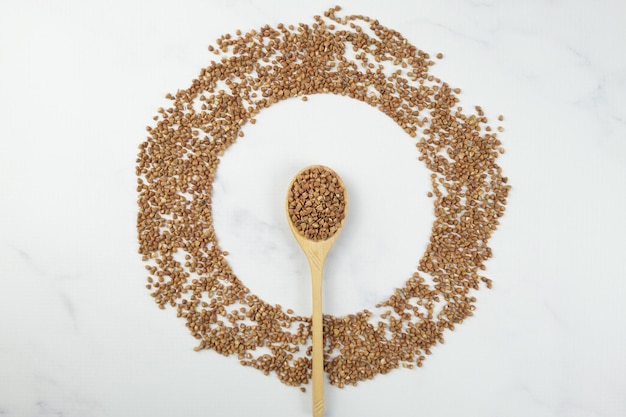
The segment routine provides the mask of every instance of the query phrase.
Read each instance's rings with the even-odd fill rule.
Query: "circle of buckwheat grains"
[[[211,209],[213,178],[224,150],[243,135],[242,125],[256,122],[255,116],[263,109],[288,98],[331,93],[363,101],[393,119],[415,141],[420,160],[431,170],[432,197],[435,217],[430,240],[418,266],[400,289],[371,309],[340,317],[324,315],[325,368],[331,384],[341,387],[384,374],[399,367],[420,367],[435,344],[443,343],[443,335],[474,313],[476,299],[472,294],[483,282],[490,289],[492,281],[478,274],[492,253],[487,243],[505,209],[509,185],[496,161],[503,147],[480,107],[471,115],[457,105],[459,91],[428,72],[433,63],[429,55],[410,44],[400,33],[385,27],[376,20],[361,15],[338,17],[338,6],[315,18],[311,24],[264,26],[258,30],[221,36],[209,49],[217,58],[201,71],[188,88],[166,96],[172,107],[160,108],[139,151],[136,170],[138,178],[138,229],[139,251],[149,273],[146,286],[160,308],[174,307],[198,342],[196,350],[209,349],[224,355],[236,355],[241,364],[275,375],[287,385],[305,385],[311,377],[311,320],[279,305],[270,305],[251,292],[234,274],[215,235]]]

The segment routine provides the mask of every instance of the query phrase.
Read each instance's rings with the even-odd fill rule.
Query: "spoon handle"
[[[312,403],[313,417],[323,417],[324,413],[324,371],[323,367],[324,359],[323,330],[322,299],[322,275],[324,264],[324,257],[312,251],[309,257],[309,263],[311,271],[312,283],[312,333],[313,341],[312,376]]]

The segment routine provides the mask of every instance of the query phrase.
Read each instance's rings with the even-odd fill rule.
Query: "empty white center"
[[[427,245],[434,217],[432,202],[426,195],[430,188],[430,172],[419,159],[415,141],[388,117],[369,105],[346,97],[331,95],[314,95],[306,103],[296,98],[281,102],[259,113],[256,124],[244,126],[245,137],[241,138],[224,153],[217,172],[213,197],[213,220],[221,248],[229,252],[227,259],[234,272],[251,291],[269,303],[293,309],[296,314],[311,315],[310,276],[306,258],[291,233],[285,211],[285,202],[288,186],[294,175],[304,167],[316,164],[325,165],[336,171],[345,183],[349,206],[343,229],[327,259],[324,274],[324,312],[338,316],[374,308],[375,304],[390,296],[395,288],[402,286],[416,269]]]

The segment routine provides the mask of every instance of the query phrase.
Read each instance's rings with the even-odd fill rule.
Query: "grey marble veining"
[[[29,0],[0,5],[0,365],[0,416],[190,416],[310,416],[310,390],[305,394],[211,351],[193,352],[196,342],[172,310],[159,311],[144,286],[146,273],[137,250],[135,160],[138,146],[166,92],[186,87],[211,58],[205,48],[223,33],[270,24],[306,22],[329,7],[328,3],[248,0],[233,2],[47,2]],[[626,199],[626,3],[606,1],[496,1],[384,2],[342,1],[343,13],[369,15],[401,33],[413,44],[432,54],[445,54],[431,72],[461,90],[464,110],[480,104],[492,121],[504,113],[502,138],[506,153],[498,160],[513,187],[505,214],[490,243],[494,253],[484,274],[494,280],[493,290],[479,290],[476,313],[435,348],[420,370],[399,370],[343,391],[327,386],[326,416],[499,416],[620,417],[626,415],[626,327],[624,246]],[[384,114],[345,97],[313,96],[306,102],[290,99],[260,113],[256,124],[243,127],[247,135],[225,152],[219,167],[214,194],[215,229],[235,273],[262,298],[306,314],[310,311],[308,266],[288,228],[283,210],[287,184],[300,168],[317,162],[333,167],[346,182],[351,204],[346,226],[328,260],[325,281],[325,311],[340,315],[372,307],[410,276],[424,250],[434,216],[428,193],[430,172],[418,161],[413,141]]]

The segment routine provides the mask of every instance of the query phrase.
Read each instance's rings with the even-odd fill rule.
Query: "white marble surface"
[[[138,146],[166,92],[185,87],[210,60],[206,47],[222,34],[269,24],[306,22],[332,5],[324,2],[255,1],[129,2],[2,1],[0,16],[0,416],[310,416],[310,389],[306,394],[210,351],[194,352],[195,341],[172,310],[159,311],[144,287],[145,275],[135,239],[136,198],[134,165]],[[463,106],[482,105],[489,117],[505,114],[504,154],[499,160],[513,187],[504,219],[491,241],[494,253],[485,274],[494,280],[494,289],[479,291],[476,314],[436,347],[421,369],[396,371],[344,390],[327,387],[327,416],[509,416],[618,417],[626,415],[626,265],[624,261],[626,224],[626,3],[618,1],[482,1],[343,1],[344,12],[373,16],[425,51],[446,55],[431,71],[461,89]],[[350,219],[328,262],[325,298],[327,312],[342,314],[371,306],[386,296],[413,271],[426,243],[434,213],[427,198],[428,172],[419,162],[411,139],[382,114],[360,103],[335,97],[315,96],[305,103],[295,99],[260,113],[257,125],[245,127],[246,137],[227,151],[219,168],[214,204],[216,229],[236,273],[261,297],[306,313],[310,310],[306,264],[287,228],[282,211],[286,185],[297,170],[310,163],[324,163],[336,169],[346,181],[351,197]]]

